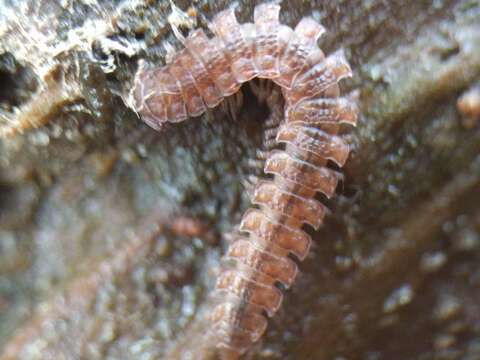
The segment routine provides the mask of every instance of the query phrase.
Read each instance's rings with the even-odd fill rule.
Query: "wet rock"
[[[231,2],[174,2],[186,18],[169,18],[172,8],[167,1],[67,2],[25,0],[0,4],[0,79],[4,85],[0,93],[0,132],[11,137],[0,140],[0,347],[28,359],[72,357],[130,359],[179,358],[182,354],[206,359],[214,357],[204,337],[209,325],[204,322],[205,306],[225,243],[218,235],[232,232],[249,200],[242,183],[252,172],[248,161],[261,146],[262,112],[247,91],[234,121],[222,111],[170,126],[158,133],[146,127],[128,105],[128,95],[139,58],[154,66],[164,62],[170,50],[182,47],[168,21],[176,23],[180,32],[188,32],[190,26],[206,28],[208,19]],[[346,179],[337,197],[329,202],[332,213],[319,233],[313,233],[313,252],[301,266],[297,283],[286,294],[283,309],[272,319],[266,337],[253,349],[252,358],[285,359],[458,359],[479,358],[480,239],[480,127],[461,120],[470,116],[458,102],[480,79],[480,6],[472,0],[412,1],[367,1],[309,2],[283,1],[281,21],[294,26],[302,16],[313,16],[329,30],[320,43],[327,53],[343,46],[356,76],[342,85],[346,92],[359,88],[362,113],[358,128],[348,135],[353,151],[345,170]],[[241,22],[251,20],[254,2],[240,1],[236,12]],[[162,223],[162,232],[150,238],[152,225]]]

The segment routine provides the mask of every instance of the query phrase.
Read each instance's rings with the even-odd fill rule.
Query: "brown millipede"
[[[326,30],[312,18],[303,18],[294,29],[279,23],[280,6],[271,2],[255,6],[253,23],[238,24],[232,7],[216,15],[209,26],[216,37],[210,38],[201,30],[195,30],[185,39],[185,48],[176,54],[171,62],[164,67],[153,69],[139,68],[132,92],[135,108],[150,126],[159,130],[165,122],[178,122],[205,112],[207,108],[215,107],[226,97],[238,91],[241,84],[254,78],[268,78],[280,87],[285,101],[282,123],[275,132],[269,135],[277,146],[283,144],[283,151],[277,148],[269,153],[264,162],[264,172],[271,175],[271,179],[256,182],[252,197],[253,207],[244,214],[239,228],[242,233],[230,247],[225,257],[226,267],[219,277],[216,287],[217,294],[223,295],[211,314],[215,345],[234,357],[244,352],[261,337],[267,326],[265,315],[272,316],[280,307],[282,295],[277,283],[290,287],[297,273],[297,265],[290,259],[289,253],[301,260],[308,254],[311,238],[302,228],[305,223],[316,229],[320,226],[327,211],[325,206],[314,197],[318,191],[331,198],[342,175],[328,166],[329,160],[341,167],[346,162],[350,149],[338,133],[341,122],[356,126],[357,108],[351,99],[339,96],[338,80],[353,75],[342,51],[338,51],[326,58],[317,45],[317,40]]]

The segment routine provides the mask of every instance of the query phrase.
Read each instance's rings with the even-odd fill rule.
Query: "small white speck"
[[[421,259],[420,266],[421,270],[425,272],[430,273],[434,272],[438,270],[445,264],[447,260],[447,256],[444,253],[440,252],[434,252],[432,253],[427,253],[423,255]]]
[[[414,294],[412,287],[408,284],[404,284],[399,288],[392,292],[388,298],[384,301],[383,308],[384,313],[390,313],[394,311],[400,307],[406,305],[412,301]]]

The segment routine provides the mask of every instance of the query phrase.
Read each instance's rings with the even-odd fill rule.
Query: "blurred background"
[[[203,315],[226,243],[223,235],[234,229],[249,203],[243,182],[255,171],[248,164],[262,146],[262,121],[269,111],[244,87],[243,99],[233,98],[209,114],[155,131],[145,125],[128,105],[128,95],[140,58],[152,66],[161,66],[181,44],[171,27],[186,34],[193,28],[207,28],[208,20],[233,2],[208,0],[167,2],[150,0],[0,1],[0,359],[215,359],[203,338],[208,328]],[[310,256],[300,265],[300,275],[293,288],[286,292],[283,307],[271,321],[266,335],[247,357],[253,359],[423,359],[480,359],[480,5],[478,0],[364,0],[312,1],[288,0],[281,2],[281,22],[294,27],[303,16],[311,16],[328,28],[319,45],[328,53],[343,47],[355,76],[341,84],[343,92],[359,90],[360,117],[358,127],[344,134],[353,149],[344,171],[345,181],[328,204],[332,212],[319,232],[312,232],[314,243]],[[236,1],[239,22],[252,21],[255,1]]]

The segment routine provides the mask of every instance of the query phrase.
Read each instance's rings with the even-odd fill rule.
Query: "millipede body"
[[[279,23],[280,6],[271,2],[255,6],[253,23],[238,24],[232,7],[217,14],[209,26],[215,36],[211,39],[201,30],[192,31],[185,40],[185,47],[164,67],[152,69],[141,67],[137,74],[132,92],[135,108],[145,122],[155,129],[160,129],[165,122],[179,122],[199,115],[220,103],[227,96],[234,94],[243,83],[255,78],[269,79],[280,87],[284,98],[284,116],[274,138],[278,148],[269,152],[264,163],[264,171],[269,177],[257,182],[251,196],[253,205],[244,215],[239,227],[240,233],[230,246],[224,258],[227,265],[218,278],[216,288],[219,300],[211,314],[214,342],[217,347],[232,354],[242,354],[262,336],[267,326],[267,317],[273,316],[280,306],[283,298],[278,283],[288,288],[293,282],[297,273],[297,266],[291,255],[302,261],[309,252],[311,238],[302,228],[305,224],[317,229],[321,224],[328,209],[314,197],[319,193],[331,198],[342,175],[329,166],[329,162],[343,167],[349,153],[349,147],[338,134],[341,123],[356,125],[357,111],[354,101],[340,96],[338,81],[353,74],[341,50],[327,57],[318,47],[317,40],[326,30],[312,18],[303,18],[294,29]]]

